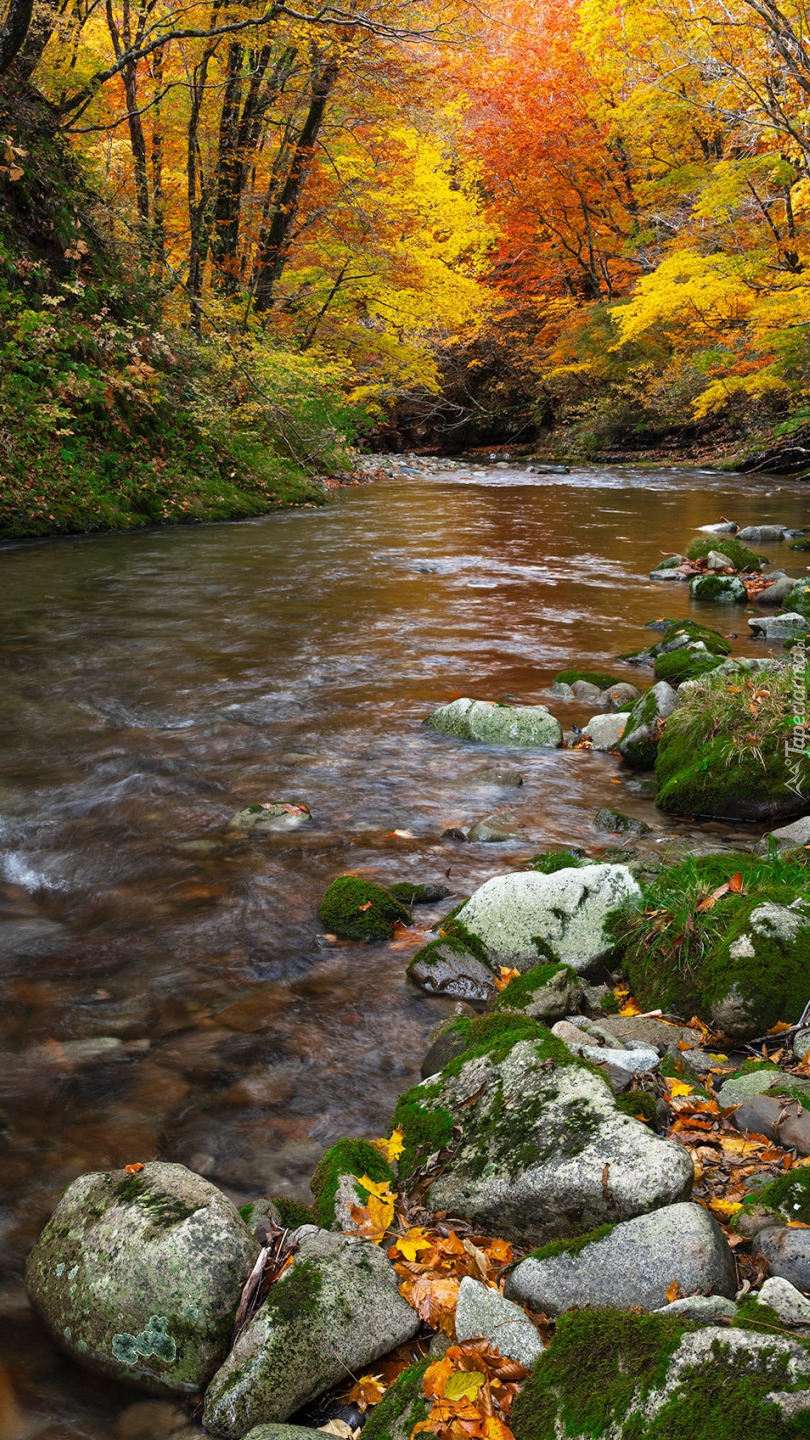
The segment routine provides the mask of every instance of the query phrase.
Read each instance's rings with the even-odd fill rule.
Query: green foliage
[[[380,885],[347,875],[336,878],[329,887],[319,908],[319,916],[326,929],[343,939],[371,942],[390,938],[397,922],[409,926],[412,918],[403,905]]]
[[[686,554],[689,559],[694,560],[707,557],[710,552],[719,552],[727,557],[730,565],[735,571],[748,572],[760,572],[762,563],[756,553],[731,536],[714,536],[709,538],[694,539],[687,548]]]
[[[367,1140],[344,1138],[328,1149],[316,1168],[310,1183],[315,1202],[314,1207],[315,1222],[322,1228],[330,1229],[335,1219],[335,1198],[341,1176],[348,1175],[358,1178],[365,1176],[372,1181],[392,1183],[393,1177],[390,1167],[381,1152]],[[369,1195],[361,1186],[356,1186],[359,1204],[363,1204]]]
[[[751,1197],[746,1197],[764,1209],[776,1213],[782,1221],[795,1220],[810,1225],[810,1171],[804,1168],[797,1168],[786,1173],[755,1192]]]
[[[810,867],[807,860],[777,855],[764,859],[744,853],[728,853],[688,858],[675,866],[664,867],[643,885],[643,905],[615,913],[608,922],[623,969],[636,996],[645,1008],[657,1007],[687,1017],[707,1013],[713,1002],[727,992],[731,979],[738,985],[744,1000],[756,996],[758,1005],[771,1017],[766,1024],[801,1012],[806,996],[805,964],[810,963],[810,953],[803,961],[800,947],[785,947],[757,936],[756,959],[732,958],[729,948],[745,929],[752,910],[767,901],[788,905],[799,895],[810,895]],[[741,874],[744,894],[726,893],[709,910],[699,911],[698,905],[735,874]]]

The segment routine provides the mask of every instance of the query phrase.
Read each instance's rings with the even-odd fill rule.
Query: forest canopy
[[[808,246],[810,60],[807,5],[757,0],[624,0],[510,0],[490,12],[466,0],[372,0],[369,5],[238,0],[8,0],[0,40],[4,93],[0,185],[12,213],[31,178],[31,146],[15,121],[14,94],[44,96],[50,121],[95,198],[54,235],[59,249],[56,292],[36,300],[27,261],[12,255],[9,288],[24,286],[34,311],[48,298],[52,326],[87,292],[101,235],[139,295],[151,297],[153,325],[210,347],[214,367],[248,372],[240,402],[249,408],[277,386],[326,388],[340,401],[331,423],[348,435],[370,430],[443,444],[555,434],[554,444],[589,451],[674,433],[785,434],[810,422]]]

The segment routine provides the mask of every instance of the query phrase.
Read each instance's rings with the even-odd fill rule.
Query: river
[[[548,698],[554,674],[569,666],[607,669],[633,682],[640,674],[611,658],[645,642],[644,621],[692,613],[687,585],[651,586],[647,574],[662,555],[686,546],[696,527],[728,514],[741,523],[808,524],[807,487],[795,482],[690,471],[587,468],[559,478],[490,468],[406,475],[345,492],[325,510],[300,509],[245,523],[11,545],[0,551],[0,1359],[0,1411],[9,1384],[29,1435],[106,1438],[133,1394],[79,1373],[54,1353],[27,1308],[20,1278],[25,1255],[65,1186],[79,1173],[159,1157],[190,1164],[241,1203],[272,1192],[307,1197],[307,1179],[324,1148],[343,1134],[382,1135],[397,1094],[417,1077],[426,1035],[450,1004],[418,993],[403,978],[411,945],[338,946],[322,936],[316,909],[329,880],[347,869],[373,878],[442,881],[453,893],[443,906],[415,914],[424,926],[484,880],[553,843],[578,844],[597,855],[615,841],[594,831],[591,820],[599,805],[614,804],[656,825],[655,844],[739,841],[730,827],[687,824],[656,813],[648,778],[625,771],[615,757],[587,752],[492,752],[431,735],[421,723],[432,708],[457,695],[547,703],[566,725],[585,722],[590,710]],[[255,840],[227,828],[235,810],[270,798],[306,802],[313,812],[311,828]],[[508,804],[532,842],[461,846],[440,837]],[[520,791],[492,792],[470,780],[474,770],[492,755],[518,765],[526,781]],[[700,619],[723,630],[748,630],[741,609],[700,607]],[[782,546],[758,547],[794,574],[803,574],[807,557]],[[765,653],[741,633],[735,654]]]

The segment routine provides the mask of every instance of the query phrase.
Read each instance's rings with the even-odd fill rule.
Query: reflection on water
[[[641,645],[645,620],[690,613],[687,586],[651,587],[647,572],[702,525],[730,512],[740,523],[807,520],[802,486],[713,474],[588,470],[560,478],[494,469],[392,480],[348,495],[324,512],[300,511],[231,526],[143,533],[9,548],[0,555],[0,729],[0,1251],[0,1350],[31,1434],[102,1437],[128,1399],[119,1388],[82,1376],[56,1357],[27,1313],[19,1281],[24,1256],[64,1186],[80,1172],[160,1156],[192,1165],[241,1202],[268,1191],[306,1196],[307,1179],[325,1146],[344,1133],[382,1134],[396,1096],[417,1074],[427,1032],[448,1006],[407,988],[407,948],[333,945],[321,936],[316,905],[330,879],[348,869],[387,880],[447,881],[453,897],[421,920],[424,925],[490,875],[557,841],[604,848],[589,822],[598,805],[613,802],[656,824],[659,836],[689,839],[697,829],[656,815],[645,777],[624,773],[613,757],[582,753],[507,752],[526,782],[507,794],[483,788],[470,776],[492,752],[456,744],[422,729],[424,715],[454,695],[548,703],[567,725],[589,713],[547,698],[554,672],[579,662],[638,679],[611,656]],[[304,800],[315,818],[307,830],[253,840],[227,831],[233,812],[264,799]],[[509,802],[532,844],[452,846],[441,835]],[[723,630],[747,628],[742,611],[701,607],[701,618]],[[764,546],[797,574],[804,557]],[[723,844],[736,838],[725,826],[703,827]],[[738,653],[763,653],[741,636]]]

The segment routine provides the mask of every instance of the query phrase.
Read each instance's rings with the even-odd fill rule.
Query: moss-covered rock
[[[668,621],[664,628],[661,640],[650,648],[650,652],[654,658],[667,654],[695,643],[702,643],[711,654],[723,657],[730,655],[732,647],[728,639],[718,631],[691,619]]]
[[[432,1401],[425,1398],[423,1384],[424,1374],[433,1359],[429,1356],[423,1360],[403,1371],[385,1394],[381,1402],[373,1408],[363,1429],[364,1440],[410,1440],[415,1426],[425,1421],[432,1407]],[[423,1431],[425,1440],[436,1440],[432,1431]]]
[[[300,1231],[292,1265],[274,1282],[265,1300],[242,1333],[206,1391],[204,1421],[206,1430],[227,1440],[237,1440],[257,1424],[289,1419],[297,1410],[352,1374],[362,1375],[377,1358],[412,1338],[421,1324],[418,1315],[399,1294],[396,1274],[379,1246],[320,1230]]]
[[[389,891],[377,884],[351,875],[344,875],[333,881],[326,893],[319,909],[319,916],[326,929],[342,939],[370,942],[392,938],[396,924],[411,925],[410,912]]]
[[[628,764],[637,769],[654,769],[658,743],[664,722],[673,711],[676,703],[676,690],[665,681],[660,681],[644,694],[630,712],[619,745],[619,753]]]
[[[464,903],[454,908],[436,927],[437,938],[430,941],[415,953],[407,967],[408,978],[429,994],[438,994],[467,1001],[485,1001],[491,996],[499,969],[489,958],[486,948],[457,917]]]
[[[594,686],[600,690],[604,690],[621,683],[617,677],[606,672],[570,669],[558,673],[554,678],[554,683],[572,686],[579,681]]]
[[[728,558],[729,566],[738,571],[749,573],[761,571],[761,562],[759,556],[735,538],[719,536],[703,539],[696,539],[689,544],[686,553],[688,558],[693,561],[707,557],[713,551],[722,554]]]
[[[659,783],[657,805],[669,813],[755,821],[787,816],[806,810],[810,791],[810,766],[802,755],[793,755],[790,748],[795,708],[794,683],[793,673],[785,666],[769,673],[766,687],[754,673],[706,675],[679,693],[678,706],[667,722],[658,745],[655,767]]]
[[[642,1006],[683,1015],[701,1014],[738,1039],[763,1033],[779,1020],[797,1021],[806,1002],[810,955],[810,889],[807,864],[787,858],[762,860],[749,854],[729,852],[686,860],[662,869],[644,885],[643,903],[613,918],[611,925],[621,966]],[[709,910],[699,910],[701,903],[719,889],[721,893]],[[723,893],[721,888],[738,875],[740,888]],[[796,907],[797,898],[809,903]]]
[[[260,833],[282,831],[297,829],[311,821],[311,813],[308,806],[301,802],[271,801],[246,807],[235,814],[229,822],[231,828]]]
[[[673,1316],[631,1314],[613,1309],[577,1311],[560,1318],[551,1346],[540,1357],[513,1405],[511,1425],[517,1440],[742,1440],[797,1440],[807,1434],[807,1411],[790,1404],[810,1387],[810,1355],[804,1344],[785,1335],[778,1325],[742,1327],[738,1320],[734,1327],[696,1327]]]
[[[720,658],[706,651],[704,646],[688,646],[658,657],[655,662],[654,673],[657,680],[664,680],[676,689],[684,681],[694,679],[716,669],[722,662]]]
[[[694,577],[690,583],[690,595],[693,600],[717,604],[745,604],[747,600],[747,592],[743,583],[736,575],[726,575],[710,573]]]
[[[353,1204],[361,1206],[366,1204],[370,1192],[358,1183],[362,1177],[378,1183],[393,1184],[393,1174],[381,1151],[367,1140],[343,1138],[327,1150],[318,1165],[310,1183],[315,1202],[314,1219],[322,1229],[342,1231],[354,1228],[349,1207]]]
[[[781,1175],[764,1186],[759,1187],[745,1198],[744,1204],[750,1206],[755,1205],[785,1223],[789,1221],[798,1221],[805,1225],[810,1225],[810,1169],[800,1167]]]
[[[398,1102],[393,1121],[404,1129],[405,1145],[398,1171],[405,1184],[413,1183],[430,1156],[431,1184],[426,1197],[429,1208],[449,1211],[492,1233],[529,1245],[569,1236],[685,1198],[691,1188],[692,1166],[684,1149],[671,1141],[659,1139],[640,1122],[618,1112],[610,1086],[594,1067],[580,1060],[547,1029],[524,1014],[494,1012],[478,1020],[460,1019],[455,1025],[469,1040],[468,1048],[432,1080],[405,1093]],[[610,1187],[603,1185],[604,1166],[609,1165]]]
[[[233,1204],[209,1182],[181,1166],[152,1162],[133,1175],[121,1170],[83,1175],[68,1188],[29,1257],[25,1278],[31,1299],[57,1344],[85,1367],[155,1393],[193,1393],[203,1388],[227,1353],[242,1286],[258,1254],[258,1246]]]
[[[583,996],[583,982],[570,966],[552,963],[539,965],[512,979],[490,1002],[491,1009],[498,1011],[520,1012],[550,1025],[577,1010]]]
[[[440,884],[424,884],[413,882],[397,882],[388,888],[388,893],[401,903],[406,906],[438,903],[449,895],[450,891],[448,887]]]
[[[547,850],[532,857],[528,864],[528,868],[543,874],[553,874],[561,870],[571,868],[578,868],[591,862],[585,855],[583,851],[557,851]]]
[[[803,582],[799,582],[788,594],[783,601],[783,609],[788,612],[798,613],[810,621],[810,586]],[[807,546],[810,548],[810,541]]]

